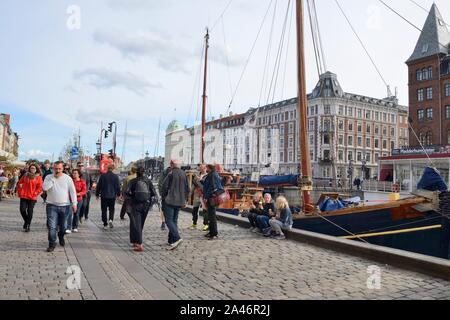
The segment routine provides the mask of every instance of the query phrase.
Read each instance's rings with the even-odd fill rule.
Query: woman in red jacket
[[[78,225],[79,221],[80,213],[83,208],[83,196],[87,194],[87,189],[85,180],[81,179],[82,175],[81,171],[78,169],[72,169],[72,176],[76,191],[77,195],[77,212],[74,212],[67,217],[67,224],[66,233],[72,233],[70,232],[78,233]]]
[[[34,207],[37,200],[37,197],[41,194],[43,182],[40,173],[41,173],[39,167],[35,164],[31,164],[28,169],[28,172],[22,176],[17,185],[17,189],[18,195],[20,199],[20,212],[24,220],[23,228],[26,232],[30,232],[30,225],[32,220]]]

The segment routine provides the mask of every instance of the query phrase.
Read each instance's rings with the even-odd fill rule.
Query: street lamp
[[[99,164],[99,168],[100,167],[101,155],[101,143],[99,139],[96,144],[97,150],[97,156],[98,154],[97,160]]]
[[[351,158],[349,161],[349,165],[347,173],[348,173],[349,180],[350,190],[352,190],[353,182],[353,173],[354,169],[353,165],[353,161]]]

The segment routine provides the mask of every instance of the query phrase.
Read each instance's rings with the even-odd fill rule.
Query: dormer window
[[[428,52],[429,47],[428,43],[425,43],[422,48],[422,53],[424,53]]]
[[[443,21],[440,19],[438,19],[438,20],[440,26],[444,26],[445,25]]]

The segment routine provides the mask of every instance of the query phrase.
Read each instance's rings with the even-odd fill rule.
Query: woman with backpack
[[[28,169],[28,172],[22,176],[18,183],[17,187],[18,195],[20,199],[20,212],[23,218],[24,222],[23,228],[25,232],[30,232],[30,227],[33,216],[33,212],[35,204],[39,195],[42,191],[43,182],[40,175],[40,171],[39,167],[35,164],[31,164]]]
[[[131,206],[130,219],[130,242],[133,246],[133,250],[137,252],[142,252],[144,250],[142,233],[146,218],[156,196],[156,192],[152,183],[144,174],[146,170],[142,167],[138,167],[136,173],[137,177],[130,181],[126,194],[129,198]]]

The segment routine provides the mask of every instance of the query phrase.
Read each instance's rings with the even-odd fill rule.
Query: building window
[[[353,146],[353,136],[348,136],[348,146]]]
[[[349,117],[353,117],[353,108],[352,107],[348,107],[348,115]]]
[[[420,121],[424,120],[424,111],[425,110],[421,109],[417,111],[418,113],[418,120]]]
[[[424,89],[418,89],[417,92],[417,99],[419,102],[424,101]]]
[[[324,106],[324,114],[328,115],[329,114],[331,113],[331,109],[329,105],[325,105],[327,106]]]
[[[357,145],[358,147],[362,147],[362,137],[358,137],[357,140]]]
[[[284,153],[282,150],[280,153],[280,162],[283,163],[284,161]]]
[[[362,109],[358,109],[358,118],[360,118],[361,120],[362,116]]]
[[[375,112],[375,120],[378,121],[379,121],[379,112]]]
[[[450,97],[450,84],[445,84],[445,95],[446,97]],[[450,64],[449,65],[450,67]]]
[[[351,122],[349,122],[348,126],[348,130],[351,131],[353,131],[353,123]]]
[[[386,136],[387,134],[387,128],[385,127],[383,127],[383,136]]]
[[[280,148],[284,148],[284,137],[280,137]]]
[[[288,143],[288,147],[291,148],[293,147],[293,138],[291,137],[289,137]]]
[[[348,159],[347,157],[348,161],[354,160],[353,159],[353,151],[348,151]]]
[[[385,140],[383,140],[383,149],[387,149],[387,141]]]
[[[366,155],[365,160],[370,163],[371,161],[371,154],[370,153],[366,153]]]
[[[314,136],[312,135],[310,135],[310,145],[313,145],[314,143]]]
[[[363,124],[359,123],[357,125],[357,130],[360,134],[362,131],[362,125]]]
[[[391,137],[395,137],[395,129],[393,128],[392,127],[390,131],[392,131],[390,133]]]
[[[311,132],[315,130],[314,120],[310,120],[309,123],[309,131]]]
[[[375,162],[378,162],[379,158],[379,153],[376,153],[374,154]]]
[[[344,140],[343,135],[339,135],[338,141],[339,145],[343,145],[344,144],[343,140],[343,138]]]
[[[344,128],[344,121],[340,120],[338,126],[339,130],[343,130]]]
[[[366,114],[366,119],[370,119],[371,117],[370,116],[371,112],[367,110],[365,114]]]
[[[289,151],[289,157],[288,161],[291,162],[293,162],[293,152],[291,151]]]
[[[338,155],[338,159],[339,161],[343,161],[344,159],[344,152],[341,150],[339,150]]]
[[[427,118],[428,120],[432,120],[433,118],[433,110],[432,108],[428,108],[427,111]]]
[[[345,115],[344,114],[344,106],[341,106],[340,104],[338,114],[341,116]]]
[[[377,126],[376,125],[374,131],[376,135],[379,134],[379,127]]]
[[[366,133],[369,134],[371,133],[371,128],[370,124],[366,124]]]
[[[433,98],[433,88],[431,87],[426,89],[427,100],[432,100]]]
[[[357,160],[358,162],[362,161],[362,153],[361,152],[357,152]]]
[[[422,72],[419,68],[416,72],[416,80],[418,81],[422,81]]]
[[[324,150],[323,155],[323,160],[328,160],[329,162],[330,158],[330,150]]]
[[[288,134],[293,134],[294,130],[294,124],[293,123],[289,123],[289,129]]]
[[[391,141],[391,151],[395,149],[395,145],[394,141]]]
[[[447,144],[450,144],[450,129],[448,129],[447,138],[447,142],[448,140]]]
[[[371,139],[370,138],[366,138],[366,146],[367,148],[371,148]]]
[[[446,118],[449,119],[450,119],[450,106],[446,106],[445,108],[446,112]]]
[[[330,135],[328,134],[324,134],[324,141],[323,143],[327,145],[330,144]]]
[[[428,79],[430,79],[430,81],[433,77],[432,67],[430,67],[432,66],[428,67]]]
[[[284,136],[285,132],[284,127],[284,125],[280,125],[280,135]]]
[[[422,80],[428,80],[428,69],[424,68],[423,70],[422,68]]]

